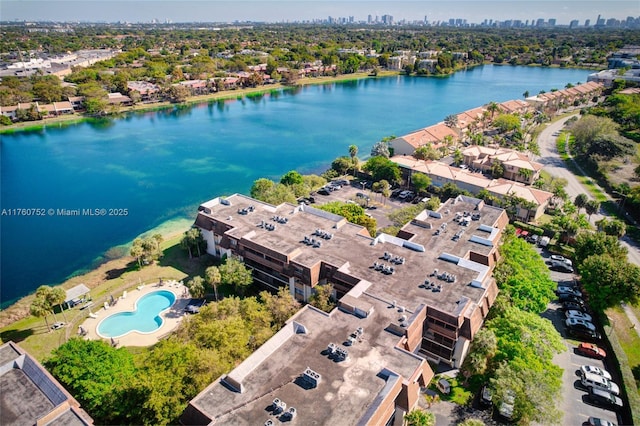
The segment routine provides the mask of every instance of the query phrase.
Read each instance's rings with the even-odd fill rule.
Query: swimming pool
[[[110,338],[120,337],[128,333],[135,331],[145,334],[153,332],[160,328],[163,324],[163,320],[160,315],[164,311],[171,307],[175,301],[176,297],[173,292],[166,290],[159,290],[143,296],[137,300],[133,311],[122,312],[111,315],[102,320],[97,327],[97,332],[101,337]]]

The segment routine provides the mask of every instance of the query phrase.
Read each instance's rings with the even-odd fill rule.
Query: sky
[[[582,26],[585,19],[590,19],[593,26],[599,14],[604,18],[625,19],[629,16],[640,17],[640,0],[609,1],[603,0],[492,0],[416,0],[412,1],[360,0],[343,1],[337,0],[234,0],[128,0],[124,1],[94,0],[0,0],[0,21],[24,20],[31,21],[104,22],[150,22],[155,19],[161,22],[223,22],[246,21],[287,22],[353,16],[356,21],[366,21],[368,15],[376,16],[391,15],[396,20],[423,20],[426,16],[429,22],[459,18],[466,19],[470,23],[479,23],[486,19],[500,20],[517,19],[522,21],[555,18],[558,24],[567,24],[577,18]]]

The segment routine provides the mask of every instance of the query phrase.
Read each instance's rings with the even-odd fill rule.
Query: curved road
[[[585,193],[589,199],[593,198],[590,194],[581,184],[572,172],[567,169],[565,163],[560,157],[556,147],[556,136],[564,127],[567,120],[579,114],[574,114],[552,123],[539,134],[538,141],[541,157],[538,161],[543,164],[546,170],[552,175],[563,178],[567,180],[567,185],[565,189],[570,198],[574,199],[579,193]],[[629,262],[640,266],[640,249],[638,245],[626,237],[621,239],[621,244],[628,249],[628,258]],[[622,303],[622,307],[637,333],[640,333],[640,322],[635,314],[628,305]],[[593,224],[604,216],[601,213],[592,215],[591,220]]]
[[[589,192],[584,188],[572,172],[567,169],[556,148],[556,136],[564,127],[566,121],[577,115],[577,113],[550,124],[541,132],[538,138],[538,143],[540,151],[540,157],[537,161],[544,165],[545,169],[552,175],[566,179],[567,183],[565,189],[570,198],[573,199],[580,193],[585,193],[589,199],[593,199]],[[621,240],[621,244],[627,248],[629,262],[633,263],[640,266],[640,247],[625,237]],[[591,220],[594,223],[604,217],[600,211],[600,213],[592,215]],[[606,194],[605,190],[601,191]]]

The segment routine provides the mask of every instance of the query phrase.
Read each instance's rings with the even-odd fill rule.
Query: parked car
[[[399,196],[403,191],[402,189],[394,189],[391,194],[391,198],[395,198]]]
[[[498,412],[500,416],[509,421],[513,419],[513,415],[515,400],[515,393],[511,390],[506,390],[504,397],[500,404],[498,408]]]
[[[617,425],[609,421],[599,418],[593,417],[589,417],[585,425],[590,426],[617,426]]]
[[[599,367],[591,365],[582,365],[580,368],[580,373],[582,376],[588,373],[592,374],[596,374],[604,377],[610,380],[612,379],[612,378],[609,372]]]
[[[560,285],[555,291],[556,295],[563,294],[571,294],[578,297],[582,298],[582,292],[577,289],[573,287]]]
[[[592,316],[584,312],[577,310],[567,310],[565,313],[566,318],[568,319],[572,318],[581,319],[591,322],[592,322]]]
[[[65,325],[65,323],[63,322],[55,322],[51,327],[51,329],[56,330],[57,330],[64,327]]]
[[[588,389],[593,388],[601,389],[609,392],[615,395],[619,395],[620,391],[619,386],[615,383],[608,379],[600,375],[595,374],[591,373],[587,373],[581,377],[581,381],[582,385]]]
[[[538,242],[539,238],[540,237],[536,234],[532,234],[527,240],[529,243],[536,244]]]
[[[558,296],[558,300],[560,303],[569,302],[575,303],[581,306],[584,306],[584,301],[579,297],[572,294],[564,293],[560,293]]]
[[[577,353],[584,356],[597,359],[606,359],[606,352],[595,344],[591,343],[580,343],[576,350]]]
[[[403,190],[398,196],[398,199],[403,200],[410,200],[412,199],[414,195],[412,191],[407,190]]]
[[[600,333],[597,331],[587,329],[573,328],[568,328],[567,333],[572,337],[576,339],[584,340],[589,341],[599,341],[602,337]]]
[[[565,320],[565,322],[566,326],[570,328],[579,329],[583,329],[595,331],[596,329],[595,325],[592,323],[583,319],[573,318],[569,318]]]
[[[562,262],[570,266],[572,266],[572,262],[571,260],[566,258],[563,256],[553,254],[555,255],[551,255],[550,258],[553,261],[557,261]]]
[[[569,273],[573,273],[574,271],[573,267],[563,262],[552,260],[551,262],[550,269],[556,271]]]
[[[578,311],[584,312],[586,309],[584,305],[584,303],[578,303],[566,301],[567,302],[562,302],[562,304],[561,308],[565,311],[573,310]]]
[[[588,397],[590,401],[598,405],[609,409],[616,410],[623,408],[623,404],[622,399],[615,395],[610,392],[603,390],[595,388],[591,388]]]
[[[321,195],[325,195],[325,196],[330,194],[330,192],[329,190],[325,188],[322,188],[318,190],[317,193]]]
[[[491,406],[493,398],[493,392],[490,387],[487,384],[482,387],[479,401],[482,406],[486,408]]]

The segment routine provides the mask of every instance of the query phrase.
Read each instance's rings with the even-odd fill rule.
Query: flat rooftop
[[[363,293],[359,299],[372,307],[371,314],[364,319],[336,309],[330,315],[308,306],[300,310],[277,335],[229,374],[233,382],[242,383],[243,393],[233,391],[221,380],[216,381],[192,401],[193,405],[214,418],[214,423],[229,425],[262,425],[269,419],[279,423],[272,404],[275,399],[283,401],[287,408],[294,407],[297,413],[295,422],[306,425],[337,424],[357,424],[375,404],[376,399],[384,395],[398,377],[410,378],[426,362],[420,357],[396,347],[401,338],[387,330],[390,324],[398,324],[403,314],[398,309]],[[348,352],[348,359],[342,360],[330,355],[327,347],[332,343]],[[302,378],[307,367],[320,375],[319,383],[314,387]],[[348,344],[348,339],[360,327],[362,331],[353,344]]]
[[[375,284],[368,291],[380,299],[409,307],[424,303],[455,315],[459,311],[461,299],[477,304],[485,293],[482,284],[486,283],[486,266],[468,260],[471,252],[486,256],[494,249],[493,244],[500,240],[500,231],[495,227],[503,210],[484,205],[474,198],[459,197],[446,203],[436,212],[423,211],[415,220],[405,226],[402,233],[408,241],[390,236],[369,237],[364,228],[347,222],[342,218],[310,207],[285,204],[275,207],[238,194],[226,198],[225,204],[214,201],[202,205],[211,212],[200,212],[196,224],[207,229],[207,218],[235,227],[227,235],[250,242],[287,257],[290,261],[310,268],[320,262],[326,263],[351,276]],[[456,278],[453,282],[430,275],[436,270]],[[375,263],[394,268],[393,275],[375,269]],[[321,242],[319,247],[304,242],[305,238]],[[316,231],[331,235],[330,239],[317,235]],[[403,263],[393,262],[395,258],[402,258]],[[273,225],[275,229],[265,228],[264,224]],[[384,259],[386,253],[391,255],[389,259]]]
[[[56,412],[56,416],[46,418],[50,421],[42,424],[61,426],[88,425],[93,424],[92,420],[80,409],[78,404],[54,378],[36,361],[12,342],[8,342],[0,346],[0,425],[14,425],[19,426],[36,424],[37,421]]]
[[[55,406],[26,375],[22,370],[13,368],[0,376],[0,423],[3,425],[30,425],[35,424],[35,420],[50,412]]]

